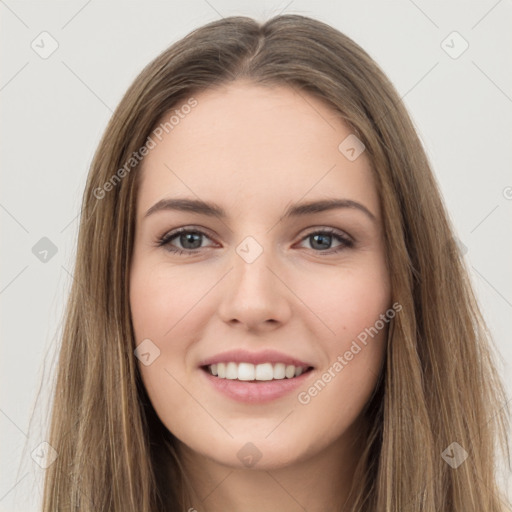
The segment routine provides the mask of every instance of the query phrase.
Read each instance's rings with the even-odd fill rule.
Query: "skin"
[[[180,440],[180,454],[198,497],[189,505],[199,511],[318,511],[333,510],[333,503],[344,503],[362,447],[354,438],[362,427],[362,410],[374,390],[385,353],[387,332],[385,327],[306,405],[297,401],[298,392],[305,391],[351,347],[353,340],[390,308],[390,287],[383,242],[379,199],[366,152],[350,162],[337,147],[352,131],[327,104],[316,98],[286,87],[264,87],[240,81],[195,95],[198,104],[144,159],[137,201],[136,232],[130,278],[130,301],[136,344],[149,337],[161,353],[148,367],[138,362],[147,393],[161,421]],[[247,404],[233,401],[206,383],[197,364],[204,358],[239,347],[252,351],[275,349],[311,363],[315,367],[300,389],[267,404]],[[166,197],[198,198],[219,203],[229,215],[225,221],[191,212],[160,211],[144,217],[151,205]],[[374,220],[357,208],[341,208],[290,219],[280,219],[290,203],[335,197],[358,201],[374,215]],[[189,251],[201,244],[196,255],[178,255],[156,245],[159,238],[182,226],[207,232],[196,244],[178,235],[168,245]],[[264,250],[254,262],[248,264],[235,250],[247,236],[252,236]],[[355,239],[353,247],[346,247],[336,237],[328,238],[324,247],[310,235],[325,228],[333,228]],[[249,468],[236,456],[249,441],[261,452],[261,460]],[[341,252],[324,254],[341,246]]]

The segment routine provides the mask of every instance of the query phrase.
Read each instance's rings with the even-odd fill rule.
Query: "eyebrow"
[[[168,210],[190,212],[222,219],[226,219],[228,216],[225,210],[220,206],[214,203],[197,199],[179,198],[167,198],[159,201],[146,211],[145,218],[159,211]],[[327,199],[293,204],[286,209],[282,219],[284,219],[322,212],[334,209],[339,209],[343,208],[356,209],[366,214],[372,221],[376,222],[376,216],[362,204],[352,200],[331,198],[333,199]]]

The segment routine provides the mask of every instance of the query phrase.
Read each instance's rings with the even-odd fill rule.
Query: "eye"
[[[180,228],[166,234],[157,240],[156,245],[159,247],[163,247],[170,252],[180,255],[193,255],[198,253],[203,248],[202,243],[203,238],[210,239],[207,234],[200,230],[195,228]],[[312,240],[311,244],[314,251],[326,255],[336,253],[354,246],[354,242],[352,238],[345,234],[331,228],[326,228],[309,233],[300,241]],[[338,240],[339,245],[333,249],[326,247],[332,244],[332,239]],[[181,246],[177,247],[171,244],[176,239]]]
[[[320,249],[320,251],[315,250],[315,252],[320,252],[327,255],[339,252],[347,248],[350,248],[354,246],[354,240],[347,235],[331,228],[324,228],[324,229],[312,232],[305,236],[301,241],[311,240],[311,246],[315,249]],[[339,241],[339,245],[333,249],[327,251],[324,249],[330,249],[329,244],[330,246],[333,238]]]
[[[204,237],[209,238],[205,233],[198,229],[184,228],[180,228],[172,232],[166,234],[157,241],[157,246],[164,247],[169,251],[181,255],[181,254],[190,255],[197,253],[201,246],[201,238]],[[175,238],[182,245],[183,249],[176,247],[170,244]]]

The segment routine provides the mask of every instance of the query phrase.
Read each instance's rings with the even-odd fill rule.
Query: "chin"
[[[243,469],[254,470],[275,470],[284,468],[306,459],[308,455],[304,450],[303,438],[286,435],[277,436],[273,439],[265,439],[261,434],[257,436],[246,435],[227,439],[222,441],[209,439],[201,446],[188,445],[188,449],[200,456],[205,457],[218,464],[237,470]]]

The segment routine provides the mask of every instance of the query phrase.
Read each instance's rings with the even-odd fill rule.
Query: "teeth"
[[[228,362],[226,366],[226,379],[237,379],[238,377],[238,369],[236,363],[232,362]]]
[[[254,381],[252,380],[264,381],[288,379],[300,376],[306,368],[292,365],[286,365],[283,363],[275,363],[277,364],[265,363],[256,365],[249,363],[242,362],[242,363],[229,362],[225,363],[211,364],[208,368],[211,374],[220,378],[244,381]]]
[[[239,363],[237,370],[237,376],[238,380],[250,381],[255,379],[255,367],[253,364],[245,363]],[[233,362],[235,369],[237,365]]]
[[[273,379],[273,368],[272,364],[268,363],[262,363],[264,364],[259,364],[255,366],[255,380],[257,380],[268,381]]]
[[[273,370],[273,374],[275,379],[281,379],[285,378],[285,371],[286,365],[282,363],[277,363],[276,365],[275,363]]]

